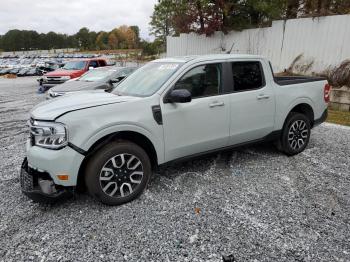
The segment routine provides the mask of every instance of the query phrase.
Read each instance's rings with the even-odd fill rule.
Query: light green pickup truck
[[[77,187],[85,185],[90,195],[108,205],[116,205],[128,202],[138,197],[146,187],[154,168],[167,163],[261,141],[273,141],[279,149],[288,155],[297,154],[304,150],[309,141],[311,128],[326,120],[330,87],[325,79],[310,77],[275,77],[268,60],[258,56],[248,55],[210,55],[159,59],[149,63],[137,70],[122,82],[110,93],[84,93],[68,95],[39,104],[31,111],[30,126],[30,138],[27,143],[26,156],[21,169],[22,191],[34,201],[55,201],[71,195]]]

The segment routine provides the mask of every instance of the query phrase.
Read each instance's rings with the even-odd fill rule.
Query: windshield
[[[170,63],[150,62],[134,72],[117,86],[112,93],[117,94],[133,96],[139,96],[143,97],[152,95],[153,94],[160,89],[160,88],[180,66],[180,63]]]
[[[104,70],[94,69],[96,70],[91,70],[86,73],[81,77],[80,76],[79,81],[92,82],[100,81],[116,73],[116,70]]]
[[[63,67],[63,69],[68,70],[81,70],[85,68],[86,62],[87,61],[70,61],[72,62],[67,62]]]

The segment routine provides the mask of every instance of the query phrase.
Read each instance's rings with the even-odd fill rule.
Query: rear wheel
[[[95,153],[87,164],[85,178],[86,185],[90,194],[91,195],[103,203],[109,205],[119,205],[133,200],[139,196],[146,187],[152,172],[149,157],[143,149],[134,143],[126,141],[121,141],[117,142],[114,142],[104,147]]]
[[[307,146],[309,142],[311,130],[310,121],[305,115],[298,113],[291,112],[285,123],[282,131],[282,135],[278,144],[278,148],[286,154],[289,155],[294,155],[299,153],[303,151]]]

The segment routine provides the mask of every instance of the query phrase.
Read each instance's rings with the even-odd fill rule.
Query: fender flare
[[[158,164],[160,164],[164,162],[164,147],[163,140],[160,139],[153,135],[152,134],[151,132],[144,128],[140,126],[138,126],[134,124],[122,124],[118,125],[115,125],[107,127],[104,128],[100,130],[92,136],[87,139],[84,143],[83,149],[87,151],[98,141],[103,138],[112,134],[125,131],[126,132],[133,132],[138,133],[144,136],[152,143],[156,153],[157,154]]]
[[[301,104],[306,104],[310,106],[314,113],[315,113],[315,107],[314,103],[310,98],[304,97],[300,97],[296,99],[295,99],[286,107],[287,109],[280,116],[282,121],[280,121],[280,126],[277,128],[282,129],[285,122],[289,114],[292,110],[295,107]],[[311,120],[314,121],[314,119]]]

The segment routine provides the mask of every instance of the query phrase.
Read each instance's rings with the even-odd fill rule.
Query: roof
[[[81,61],[92,61],[101,60],[106,61],[106,59],[98,57],[96,58],[76,58],[70,59],[64,62],[68,63],[66,62],[70,62],[74,61],[72,62]]]
[[[196,61],[196,62],[212,60],[223,59],[259,59],[263,58],[262,56],[246,54],[210,54],[206,55],[197,55],[187,56],[169,57],[156,60],[154,61],[157,62],[163,62],[186,63],[190,61]]]
[[[138,67],[128,66],[124,67],[120,66],[116,66],[115,65],[111,66],[106,66],[94,68],[93,70],[113,70],[118,71],[124,69],[131,69],[136,68]]]

